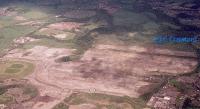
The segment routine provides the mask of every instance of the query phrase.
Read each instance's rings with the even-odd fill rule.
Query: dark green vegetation
[[[164,77],[166,78],[162,78],[164,79],[162,80],[150,89],[150,91],[140,96],[140,98],[147,102],[151,99],[152,95],[156,93],[162,88],[164,87],[162,86],[165,86],[167,82],[167,77]],[[141,90],[143,90],[142,87]],[[155,86],[156,86],[156,87],[155,88]]]
[[[66,56],[62,57],[56,60],[56,62],[68,62],[73,60],[74,59],[70,56]]]
[[[65,105],[67,104],[61,103],[59,104],[58,104],[52,109],[69,109],[69,106]]]
[[[83,93],[79,92],[81,93],[74,93],[68,97],[61,103],[55,106],[53,109],[67,109],[71,106],[76,106],[84,104],[89,104],[97,108],[94,109],[96,109],[129,109],[141,109],[145,107],[145,102],[139,99],[136,99],[125,96],[123,97],[116,96],[103,94],[97,93]]]
[[[4,85],[4,83],[1,83],[0,88],[0,104],[4,104],[8,106],[8,108],[11,104],[15,104],[16,102],[20,103],[30,100],[38,95],[38,91],[35,87],[35,86],[32,85],[27,83],[21,82],[17,80],[18,81],[14,81],[19,83],[9,83],[9,85]]]
[[[175,79],[173,79],[169,81],[169,84],[177,88],[180,92],[185,92],[183,91],[187,90],[187,88],[183,83],[179,82]]]
[[[38,95],[38,91],[37,88],[31,85],[26,85],[26,86],[22,88],[23,92],[23,94],[28,95],[32,98],[36,97]]]

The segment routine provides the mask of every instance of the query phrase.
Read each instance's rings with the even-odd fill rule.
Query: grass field
[[[68,97],[61,103],[55,106],[53,109],[67,109],[71,106],[85,104],[90,104],[97,107],[94,109],[143,109],[145,106],[145,102],[141,100],[132,98],[126,96],[122,97],[110,95],[103,94],[97,93],[74,93],[69,97]]]
[[[3,62],[0,62],[0,79],[1,79],[5,80],[3,79],[14,78],[21,78],[27,75],[32,72],[33,72],[34,68],[34,65],[30,63],[26,62],[18,61],[7,61]]]
[[[30,33],[34,31],[36,28],[28,26],[11,26],[9,27],[8,27],[0,29],[0,52],[1,54],[3,50],[9,47],[10,47],[13,42],[13,40],[19,37],[21,37],[25,36]]]
[[[14,14],[11,16],[7,15],[3,16],[0,16],[0,54],[5,52],[5,49],[12,47],[13,40],[19,37],[24,37],[32,33],[36,30],[38,29],[38,27],[30,25],[18,25],[16,24],[39,20],[47,22],[51,19],[48,14],[37,9],[33,9],[30,5],[30,7],[17,4],[16,5],[14,9],[13,9],[16,14]],[[21,17],[25,19],[26,20],[17,20],[16,17]]]
[[[34,9],[30,10],[27,12],[21,15],[24,17],[28,19],[42,19],[47,17],[49,16],[45,13],[38,10],[32,10]]]

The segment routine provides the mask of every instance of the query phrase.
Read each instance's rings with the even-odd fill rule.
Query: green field
[[[0,54],[6,52],[5,49],[12,48],[13,46],[13,40],[18,38],[21,37],[25,37],[30,35],[35,32],[38,28],[40,28],[39,26],[27,25],[17,25],[21,23],[26,23],[31,21],[32,22],[46,22],[48,23],[52,18],[51,16],[49,19],[49,15],[44,12],[37,9],[33,9],[30,5],[30,7],[17,4],[15,5],[17,6],[12,6],[15,8],[11,8],[15,14],[11,15],[0,16]],[[17,20],[16,17],[21,17],[25,19],[26,20]]]
[[[0,62],[0,79],[1,79],[5,80],[3,79],[16,78],[22,78],[27,75],[33,72],[34,68],[34,65],[30,63],[21,61],[3,61],[5,62]]]
[[[124,96],[123,97],[110,95],[103,94],[97,93],[83,93],[79,92],[81,93],[74,93],[70,96],[66,98],[63,102],[55,106],[53,109],[67,109],[71,106],[85,104],[90,104],[97,107],[94,109],[142,109],[146,106],[144,101],[143,100],[135,99],[130,97]]]

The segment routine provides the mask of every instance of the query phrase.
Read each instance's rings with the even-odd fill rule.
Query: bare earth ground
[[[70,95],[72,91],[95,92],[103,93],[120,96],[125,95],[136,98],[150,91],[154,88],[160,84],[161,80],[151,80],[152,77],[157,75],[175,75],[190,72],[196,67],[197,63],[195,59],[196,55],[192,52],[187,52],[175,51],[153,47],[129,46],[122,46],[97,44],[83,54],[83,56],[80,60],[72,62],[61,62],[59,63],[54,60],[63,57],[72,55],[75,50],[71,49],[55,48],[50,48],[42,46],[35,46],[34,48],[26,50],[18,49],[12,50],[3,58],[8,59],[12,59],[28,61],[36,63],[36,68],[34,73],[27,77],[31,82],[38,87],[41,96],[48,96],[55,99],[49,102],[39,102],[34,105],[33,109],[49,109],[63,100],[66,96]]]

